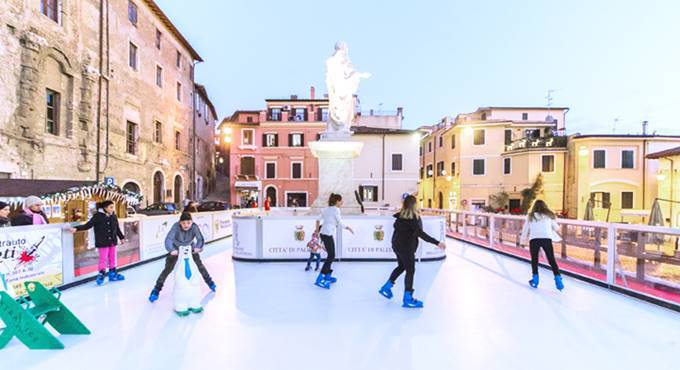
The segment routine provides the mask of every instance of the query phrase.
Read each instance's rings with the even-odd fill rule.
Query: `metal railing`
[[[565,219],[556,219],[560,229],[561,241],[554,243],[557,260],[562,270],[617,289],[680,308],[680,229],[674,228],[632,224],[623,224]],[[443,215],[447,217],[450,236],[504,253],[526,259],[530,259],[528,246],[520,243],[520,236],[526,217],[520,216],[455,211],[425,210],[425,213]]]
[[[558,148],[567,148],[568,138],[565,136],[549,136],[551,137],[529,138],[525,138],[514,141],[510,144],[506,146],[506,151],[523,150],[531,149]]]

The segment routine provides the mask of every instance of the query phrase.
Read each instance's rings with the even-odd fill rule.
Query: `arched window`
[[[163,174],[159,171],[158,171],[154,174],[153,183],[153,202],[155,203],[159,203],[163,201],[164,182],[164,178]]]
[[[182,178],[180,175],[176,175],[174,181],[174,202],[179,205],[182,201],[181,197],[182,195]]]

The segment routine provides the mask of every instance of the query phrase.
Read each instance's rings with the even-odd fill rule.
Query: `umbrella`
[[[591,221],[594,220],[593,205],[593,200],[591,199],[589,199],[587,203],[585,213],[583,219],[583,220],[587,221]]]
[[[662,213],[658,199],[655,199],[652,206],[650,213],[648,224],[652,226],[664,226],[664,221]]]

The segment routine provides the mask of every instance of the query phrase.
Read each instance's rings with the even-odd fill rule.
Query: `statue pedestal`
[[[313,213],[317,213],[323,208],[328,206],[328,200],[331,193],[336,193],[342,195],[344,204],[342,208],[343,214],[360,214],[361,210],[360,206],[356,199],[354,192],[355,190],[353,182],[353,161],[361,152],[363,146],[363,142],[328,140],[321,140],[308,143],[312,153],[319,160],[319,170],[318,193],[317,198],[311,207]]]

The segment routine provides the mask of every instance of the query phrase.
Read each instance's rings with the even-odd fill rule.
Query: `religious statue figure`
[[[329,113],[326,134],[344,136],[350,136],[350,128],[354,119],[355,111],[355,105],[354,96],[358,89],[359,83],[361,79],[371,77],[370,73],[364,73],[356,71],[348,55],[349,50],[347,45],[344,41],[340,41],[335,44],[335,51],[333,55],[326,60],[326,83],[328,92],[329,104]]]

